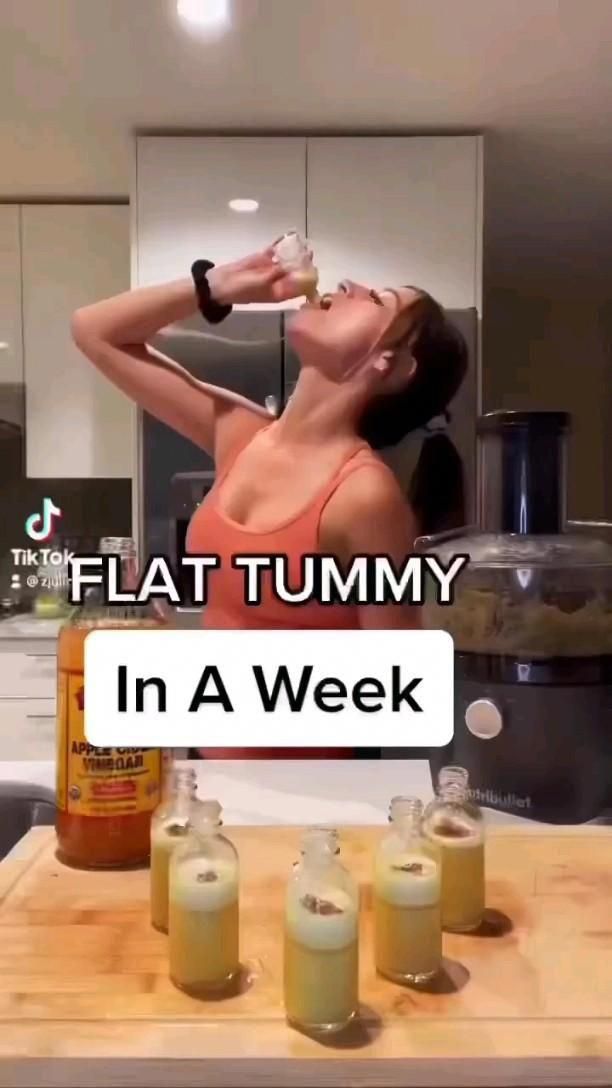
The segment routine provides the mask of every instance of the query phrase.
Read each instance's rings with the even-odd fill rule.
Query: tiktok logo
[[[43,500],[43,508],[42,513],[35,513],[30,515],[25,522],[25,531],[28,537],[33,540],[39,542],[43,542],[49,539],[53,534],[56,521],[62,516],[62,512],[60,508],[54,505],[53,501],[49,498],[45,497]]]

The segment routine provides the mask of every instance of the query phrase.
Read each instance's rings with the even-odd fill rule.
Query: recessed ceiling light
[[[197,30],[207,32],[221,29],[228,25],[230,20],[229,0],[177,0],[177,12],[180,18]]]
[[[256,212],[259,207],[259,203],[256,199],[237,198],[229,201],[228,204],[229,208],[235,212],[248,213]]]

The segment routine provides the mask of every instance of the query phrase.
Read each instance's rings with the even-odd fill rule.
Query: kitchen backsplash
[[[28,586],[28,574],[33,580],[39,565],[33,553],[46,545],[28,537],[25,521],[32,515],[42,514],[45,498],[62,512],[55,521],[52,543],[73,549],[94,547],[102,535],[131,535],[131,481],[126,479],[28,479],[25,475],[24,440],[23,433],[14,434],[9,432],[0,437],[0,492],[2,507],[0,522],[0,602],[10,597],[22,607],[28,607],[37,587]],[[30,556],[15,556],[14,551],[30,549]]]

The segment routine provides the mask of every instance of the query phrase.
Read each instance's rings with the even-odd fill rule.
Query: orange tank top
[[[231,561],[233,555],[286,555],[287,559],[287,582],[292,587],[301,585],[301,560],[304,555],[320,553],[319,538],[320,521],[325,507],[342,482],[352,473],[373,465],[387,473],[391,470],[371,452],[365,442],[351,453],[305,508],[273,529],[264,531],[251,530],[235,522],[220,510],[220,490],[238,456],[246,447],[238,448],[191,520],[186,539],[187,551],[193,554],[219,555],[220,568],[210,572],[208,583],[208,599],[202,622],[207,629],[358,629],[357,608],[349,605],[322,605],[317,602],[306,602],[298,606],[282,602],[273,595],[270,579],[264,571],[262,579],[262,596],[260,605],[248,605],[244,599],[244,571],[232,568]],[[353,754],[347,749],[277,749],[201,749],[208,758],[349,758]],[[358,457],[366,449],[371,456]]]

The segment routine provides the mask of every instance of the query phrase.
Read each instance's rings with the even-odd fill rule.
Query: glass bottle
[[[192,810],[191,825],[184,843],[172,852],[169,870],[169,956],[171,980],[177,987],[193,996],[222,995],[239,975],[239,863],[237,851],[229,839],[220,832],[221,807],[217,801],[200,801]]]
[[[482,922],[485,906],[484,825],[481,809],[469,799],[469,775],[464,768],[448,765],[439,772],[437,796],[426,808],[423,819],[423,831],[428,841],[432,855],[438,859],[441,867],[441,904],[443,929],[455,932],[468,932],[477,929]]]
[[[164,795],[160,804],[154,812],[151,825],[150,878],[150,900],[152,924],[157,930],[168,933],[168,894],[170,857],[175,848],[183,844],[191,823],[192,811],[198,803],[196,794],[197,782],[195,770],[188,768],[176,768],[168,775],[164,788]]]
[[[322,1033],[341,1030],[356,1016],[358,1009],[358,933],[359,895],[357,885],[336,855],[337,837],[327,829],[313,829],[304,835],[301,861],[294,869],[287,889],[284,950],[284,1000],[288,1023],[303,1030]]]
[[[61,629],[58,644],[57,744],[57,806],[56,827],[59,859],[67,864],[82,868],[123,868],[145,863],[149,857],[151,816],[161,798],[164,758],[162,750],[146,748],[96,748],[87,742],[84,729],[84,657],[85,639],[91,630],[163,627],[165,620],[149,605],[108,606],[103,603],[102,587],[95,586],[89,591],[83,604],[75,609]],[[136,547],[131,538],[104,538],[100,543],[100,553],[120,555],[122,588],[129,589],[137,585]]]
[[[330,836],[330,843],[333,844],[333,851],[335,855],[340,855],[339,835],[337,829],[322,824],[314,826],[309,830],[309,834],[314,833],[318,833]],[[301,865],[306,849],[303,841],[300,847],[300,858],[293,863],[294,872]]]
[[[438,974],[442,959],[442,940],[440,898],[440,868],[436,860],[429,855],[421,833],[422,801],[408,797],[397,797],[392,800],[390,808],[391,831],[382,841],[375,855],[373,885],[375,963],[378,973],[396,982],[416,984],[426,983]]]
[[[311,253],[307,244],[296,231],[288,231],[274,245],[275,255],[286,270],[291,272],[294,281],[302,288],[304,296],[310,301],[314,301],[317,296],[318,272],[313,263]]]

